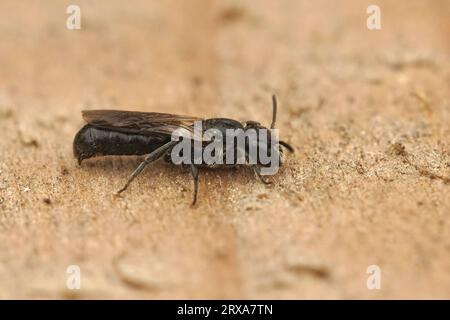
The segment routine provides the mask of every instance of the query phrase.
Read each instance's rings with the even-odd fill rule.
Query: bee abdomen
[[[73,144],[73,149],[74,155],[77,159],[79,164],[85,159],[98,156],[113,155],[142,155],[150,153],[170,140],[170,136],[164,135],[157,135],[148,136],[136,134],[125,133],[97,128],[87,124],[76,134]]]

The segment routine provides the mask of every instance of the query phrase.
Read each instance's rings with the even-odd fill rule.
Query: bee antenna
[[[277,107],[277,100],[275,95],[272,95],[273,109],[272,120],[271,127],[269,128],[274,129],[276,124]]]

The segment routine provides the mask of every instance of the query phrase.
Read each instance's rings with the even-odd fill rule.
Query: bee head
[[[273,106],[272,121],[270,127],[270,129],[261,125],[259,122],[253,121],[246,121],[245,123],[244,130],[246,131],[250,129],[253,129],[257,131],[257,132],[262,129],[265,129],[267,133],[268,137],[268,139],[270,139],[271,130],[277,128],[275,128],[276,124],[277,112],[277,100],[275,95],[273,95],[272,98]],[[294,152],[294,148],[284,141],[280,140],[278,145],[285,147],[288,151],[292,152]],[[266,141],[270,141],[271,140],[266,140]],[[259,138],[259,133],[258,136]],[[281,148],[280,149],[282,152]]]

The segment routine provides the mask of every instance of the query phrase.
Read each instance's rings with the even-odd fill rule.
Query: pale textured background
[[[76,1],[82,8],[82,31],[70,31],[65,28],[66,6],[74,1],[26,1],[0,0],[0,298],[450,298],[450,93],[450,1],[376,1],[382,9],[382,31],[366,30],[366,7],[375,1],[202,1]],[[189,114],[208,117],[221,116],[270,122],[272,93],[277,93],[280,102],[279,125],[282,137],[298,149],[275,178],[276,185],[268,188],[257,181],[249,168],[201,172],[198,208],[190,208],[192,183],[189,173],[161,162],[149,167],[120,199],[113,195],[138,163],[139,159],[108,158],[89,161],[79,168],[72,156],[72,137],[83,124],[80,111],[86,108],[117,108]],[[66,268],[73,263],[82,267],[82,290],[74,292],[66,289]],[[374,263],[382,268],[382,290],[372,292],[366,288],[366,268]]]

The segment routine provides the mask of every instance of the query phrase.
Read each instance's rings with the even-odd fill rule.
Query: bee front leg
[[[261,176],[260,167],[256,164],[250,164],[252,163],[249,152],[244,151],[242,152],[245,152],[246,162],[251,165],[252,169],[255,174],[263,184],[269,185],[273,183],[272,182],[263,178],[262,174]]]
[[[261,174],[259,166],[255,165],[252,165],[252,168],[255,174],[260,180],[263,183],[267,185],[273,184],[272,183],[272,182],[263,178],[263,176]]]
[[[191,173],[194,179],[194,190],[192,206],[193,206],[196,204],[197,198],[198,189],[199,171],[197,167],[195,165],[191,164]]]

